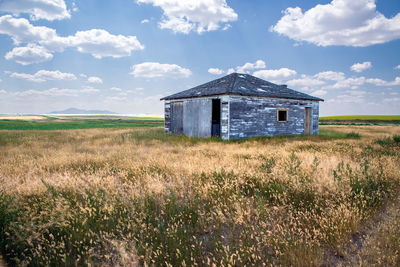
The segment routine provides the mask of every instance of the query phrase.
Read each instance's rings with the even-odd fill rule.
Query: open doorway
[[[220,136],[221,122],[221,100],[219,99],[213,99],[212,102],[212,124],[211,122],[212,127],[211,130],[212,136]]]

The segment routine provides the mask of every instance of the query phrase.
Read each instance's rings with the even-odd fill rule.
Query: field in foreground
[[[4,257],[10,262],[22,265],[125,265],[129,263],[144,265],[235,265],[333,266],[337,264],[394,266],[400,264],[400,216],[398,195],[400,186],[400,126],[322,126],[320,136],[261,138],[231,142],[209,139],[202,140],[163,134],[161,128],[97,129],[59,131],[0,131],[0,248]]]

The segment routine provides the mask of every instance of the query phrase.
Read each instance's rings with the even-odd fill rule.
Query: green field
[[[353,121],[357,120],[362,121],[400,121],[400,115],[342,115],[338,116],[326,116],[320,117],[320,121],[333,121],[331,120],[338,121]]]
[[[36,121],[8,120],[0,120],[0,130],[56,130],[79,129],[102,128],[116,128],[149,127],[157,127],[163,125],[163,120],[159,119],[140,118],[114,119],[103,119],[89,118],[87,119],[83,118],[63,120],[59,120],[52,118],[46,120]]]

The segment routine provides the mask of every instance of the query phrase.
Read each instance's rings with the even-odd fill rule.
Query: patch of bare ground
[[[387,200],[386,204],[373,216],[368,220],[366,220],[344,245],[342,249],[338,249],[330,252],[328,257],[326,266],[400,266],[400,192],[398,191],[397,195],[394,199]]]

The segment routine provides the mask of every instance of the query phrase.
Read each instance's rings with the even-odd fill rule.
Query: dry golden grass
[[[286,137],[253,139],[239,142],[222,142],[218,140],[201,140],[163,135],[162,129],[99,129],[56,131],[0,131],[0,218],[0,232],[3,242],[0,246],[7,259],[18,264],[93,264],[124,265],[131,264],[182,265],[265,265],[308,266],[331,265],[345,254],[347,240],[370,218],[379,212],[386,200],[399,192],[400,176],[400,144],[387,139],[385,144],[376,143],[377,139],[400,134],[400,127],[388,126],[322,126],[323,130],[360,133],[361,138],[350,139],[322,137]],[[392,245],[388,259],[398,252],[399,244]],[[397,231],[389,225],[381,231]]]

